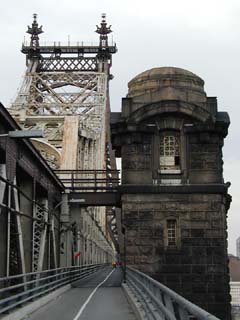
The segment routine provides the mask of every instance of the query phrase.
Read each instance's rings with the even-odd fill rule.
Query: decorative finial
[[[37,14],[33,14],[33,17],[34,19],[33,23],[37,23]]]
[[[97,27],[96,33],[100,34],[100,42],[99,46],[102,47],[108,47],[108,34],[112,32],[111,28],[111,24],[110,26],[107,26],[106,19],[106,15],[104,12],[101,17],[102,17],[102,19],[100,27],[99,26],[95,26]]]
[[[102,13],[102,20],[105,20],[106,18],[106,13]]]
[[[31,34],[31,39],[30,46],[34,48],[40,47],[39,46],[39,34],[43,33],[42,26],[39,27],[38,25],[37,18],[37,14],[33,14],[33,22],[31,28],[29,25],[28,28],[27,33]]]

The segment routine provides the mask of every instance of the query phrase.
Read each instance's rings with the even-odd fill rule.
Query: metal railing
[[[63,286],[71,283],[77,280],[84,278],[93,273],[105,267],[108,264],[90,264],[92,265],[75,266],[46,270],[39,272],[34,272],[22,274],[6,277],[0,278],[0,314],[10,311],[16,307],[21,307],[24,303],[29,302],[59,288]]]
[[[39,46],[40,47],[58,47],[56,48],[65,47],[99,47],[99,42],[92,42],[76,41],[72,41],[69,40],[65,41],[40,41]],[[22,44],[23,47],[31,47],[31,43],[30,41],[24,40]],[[108,40],[108,46],[113,47],[117,46],[116,45],[116,43],[112,40]]]
[[[117,187],[119,184],[119,170],[53,170],[57,175],[67,190],[68,189],[75,191],[95,192],[100,191],[102,192],[107,191],[116,191]]]
[[[133,292],[137,299],[140,303],[145,313],[146,319],[154,319],[179,320],[220,320],[206,311],[195,305],[178,294],[145,274],[139,271],[129,267],[126,270],[126,282],[128,286]]]

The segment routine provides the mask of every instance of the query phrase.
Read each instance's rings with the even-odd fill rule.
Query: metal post
[[[126,231],[125,227],[122,227],[122,231],[124,240],[124,259],[123,274],[123,282],[126,283],[126,266],[127,268],[126,261]]]
[[[80,266],[81,264],[81,259],[80,261],[81,257],[81,253],[82,255],[81,248],[81,234],[79,230],[77,232],[77,251],[80,252],[80,256],[79,254],[76,258],[77,262],[76,265]]]
[[[63,251],[60,258],[60,264],[62,267],[67,266],[71,266],[72,262],[72,253],[71,240],[70,219],[70,214],[68,200],[68,194],[63,194],[62,196],[61,211],[61,218],[62,228],[61,243],[63,247]]]
[[[74,171],[72,171],[71,174],[71,187],[73,191],[74,188]]]
[[[11,210],[10,212],[11,204],[11,196],[12,188],[10,184],[8,186],[8,206],[7,217],[8,215],[7,222],[7,255],[6,272],[6,273],[7,278],[10,274],[10,239],[11,235],[10,233],[11,215]]]
[[[98,171],[94,170],[94,191],[97,191],[97,172]]]

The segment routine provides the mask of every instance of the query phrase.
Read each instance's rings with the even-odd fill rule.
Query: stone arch
[[[211,118],[214,121],[212,114],[201,106],[186,102],[174,100],[168,101],[170,100],[164,100],[154,103],[148,104],[133,112],[130,116],[129,121],[135,123],[139,123],[147,119],[161,114],[172,113],[177,113],[185,115],[196,119],[202,122],[204,122]]]

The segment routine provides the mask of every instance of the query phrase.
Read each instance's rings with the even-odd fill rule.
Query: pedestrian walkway
[[[55,299],[32,314],[25,319],[32,320],[95,320],[93,319],[102,320],[137,320],[127,300],[121,287],[122,277],[122,272],[120,268],[113,269],[112,267],[108,267],[85,279],[78,281],[73,284],[71,289]]]

